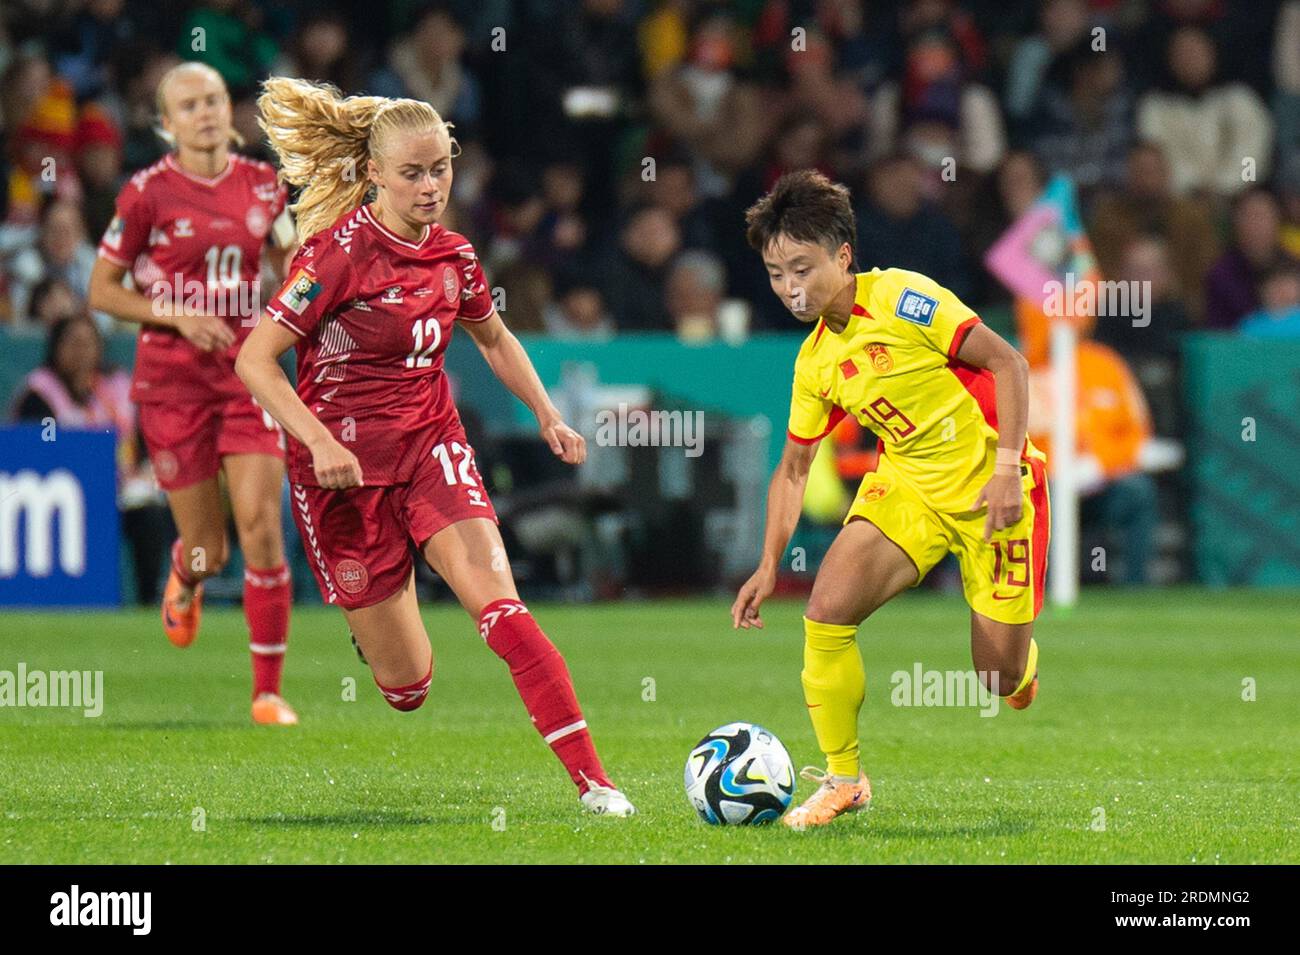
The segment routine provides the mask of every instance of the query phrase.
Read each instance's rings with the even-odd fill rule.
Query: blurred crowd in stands
[[[1012,297],[983,266],[984,253],[1059,172],[1073,177],[1103,278],[1150,283],[1151,322],[1097,321],[1093,359],[1081,357],[1080,374],[1123,399],[1102,399],[1095,440],[1137,447],[1121,430],[1180,438],[1179,341],[1188,330],[1214,329],[1263,338],[1300,338],[1300,0],[733,0],[388,0],[381,4],[291,0],[5,0],[0,24],[0,324],[50,335],[54,357],[60,320],[87,317],[85,294],[96,247],[125,176],[161,157],[154,93],[163,71],[184,58],[208,62],[226,78],[247,152],[268,159],[253,106],[259,80],[276,73],[329,81],[345,92],[415,97],[432,103],[454,126],[462,149],[446,223],[475,242],[512,328],[576,340],[601,340],[627,332],[664,331],[693,342],[796,327],[769,288],[761,261],[743,242],[743,210],[785,171],[812,166],[851,186],[857,202],[859,264],[924,271],[980,310],[1012,312]],[[1099,466],[1107,479],[1140,469],[1137,452]],[[99,333],[115,329],[109,315],[89,315]],[[1129,409],[1124,422],[1113,422],[1115,402]]]

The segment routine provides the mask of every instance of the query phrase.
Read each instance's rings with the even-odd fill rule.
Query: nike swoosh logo
[[[811,709],[812,708],[816,708],[821,706],[823,704],[806,704],[806,707]]]
[[[994,600],[1003,600],[1016,599],[1016,597],[1020,596],[1019,594],[1005,595],[1000,595],[995,593],[991,595]]]
[[[829,392],[829,389],[825,390],[821,390],[820,394],[823,398],[827,397]]]
[[[164,606],[164,613],[166,620],[167,626],[173,628],[178,626],[178,622],[173,615],[169,605]]]

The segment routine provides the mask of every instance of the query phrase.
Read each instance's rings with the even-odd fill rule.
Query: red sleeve
[[[356,274],[350,255],[339,247],[326,230],[303,245],[294,256],[287,271],[288,277],[265,309],[266,315],[303,337],[311,335],[325,316],[337,310],[344,303],[356,297]]]
[[[972,316],[961,323],[955,331],[949,348],[948,355],[949,359],[955,359],[960,348],[966,337],[981,320],[978,316]]]
[[[461,259],[461,301],[457,319],[464,321],[480,321],[489,317],[493,312],[494,304],[484,271],[473,248],[468,242],[457,247],[457,252]]]
[[[838,406],[833,406],[830,411],[827,425],[821,433],[814,437],[804,437],[796,434],[791,430],[787,429],[787,435],[789,439],[803,445],[810,445],[818,443],[832,432],[848,413]]]
[[[134,184],[129,182],[118,195],[115,205],[115,215],[106,230],[99,245],[98,254],[122,268],[130,269],[139,255],[146,250],[154,219],[153,205],[148,194]]]

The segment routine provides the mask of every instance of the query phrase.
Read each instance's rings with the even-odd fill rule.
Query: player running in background
[[[877,471],[866,474],[840,531],[819,568],[804,618],[803,694],[828,769],[803,771],[822,785],[810,798],[783,818],[792,827],[824,825],[840,814],[865,807],[871,797],[870,781],[860,765],[857,718],[865,693],[865,673],[856,640],[859,624],[884,603],[921,580],[949,550],[957,555],[971,618],[971,656],[984,684],[1018,710],[1030,704],[1036,695],[1038,650],[1031,631],[1043,597],[1049,519],[1044,457],[1026,438],[1028,407],[1027,363],[1015,349],[983,324],[957,297],[924,275],[895,268],[855,274],[855,223],[848,190],[813,171],[788,173],[747,212],[747,240],[763,257],[773,290],[799,321],[815,325],[796,358],[788,439],[769,488],[763,554],[759,568],[740,590],[732,609],[733,628],[763,627],[758,609],[774,588],[778,566],[798,520],[807,477],[817,444],[848,413],[878,435],[881,456]]]
[[[562,421],[519,342],[496,313],[483,271],[468,240],[438,224],[449,198],[455,142],[436,110],[421,101],[375,97],[340,98],[333,88],[278,76],[267,80],[258,102],[263,128],[280,159],[282,178],[304,188],[294,208],[302,245],[291,263],[288,279],[239,355],[238,372],[255,396],[289,432],[289,467],[295,513],[324,600],[339,605],[385,699],[398,710],[417,709],[430,691],[433,653],[419,613],[408,541],[450,586],[490,649],[505,661],[532,721],[577,785],[583,807],[598,814],[630,815],[634,808],[604,773],[563,659],[518,596],[493,510],[451,396],[443,356],[457,322],[471,335],[496,376],[535,413],[543,439],[565,463],[580,464],[586,454],[584,439]],[[297,391],[276,362],[293,345],[297,356]]]
[[[250,634],[254,686],[252,716],[259,725],[297,724],[297,715],[279,694],[292,596],[281,531],[284,440],[278,425],[256,405],[234,371],[235,356],[258,316],[262,251],[268,244],[282,248],[294,238],[284,192],[271,165],[236,155],[229,147],[243,142],[233,128],[230,98],[219,73],[204,64],[181,63],[164,75],[156,92],[163,136],[174,148],[163,159],[133,176],[116,199],[116,214],[102,240],[90,284],[90,307],[140,325],[131,395],[140,408],[140,426],[159,485],[165,490],[179,534],[172,548],[171,571],[162,602],[163,628],[173,645],[188,647],[198,634],[205,578],[219,574],[228,560],[225,508],[218,476],[223,472],[245,565],[243,606]],[[130,271],[134,289],[121,284]]]

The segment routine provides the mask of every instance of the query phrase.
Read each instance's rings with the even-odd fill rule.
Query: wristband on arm
[[[996,452],[995,465],[995,475],[1014,475],[1019,473],[1020,465],[1020,451],[1016,449],[999,447]]]

